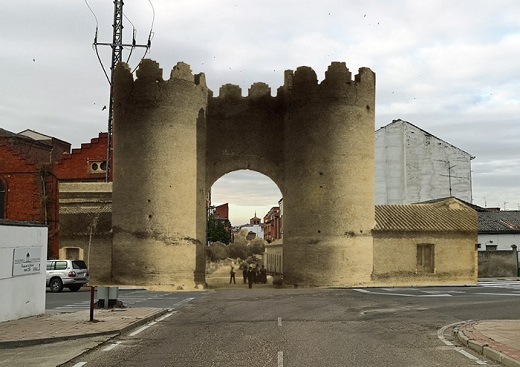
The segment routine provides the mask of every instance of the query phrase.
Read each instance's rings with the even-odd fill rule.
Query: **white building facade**
[[[468,153],[436,137],[408,122],[401,120],[395,120],[388,125],[379,129],[375,133],[375,205],[416,203],[446,197],[455,197],[464,201],[472,203],[471,160],[475,158]]]
[[[2,297],[0,304],[0,322],[38,315],[45,313],[46,286],[46,269],[48,229],[42,225],[20,222],[0,221],[0,278],[0,293]]]

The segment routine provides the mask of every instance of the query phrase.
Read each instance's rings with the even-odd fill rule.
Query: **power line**
[[[130,59],[131,54],[135,48],[144,48],[145,51],[141,59],[148,53],[151,46],[151,40],[153,36],[153,26],[155,18],[155,12],[152,4],[150,0],[149,1],[153,11],[152,27],[149,34],[147,43],[143,45],[136,43],[136,29],[131,21],[124,15],[123,10],[124,1],[120,0],[114,0],[113,33],[111,43],[102,42],[98,42],[97,38],[98,32],[98,23],[97,18],[87,2],[87,0],[84,1],[96,19],[96,31],[93,46],[96,51],[97,56],[107,79],[110,85],[110,91],[108,111],[109,115],[108,120],[107,153],[106,168],[106,182],[110,181],[112,165],[111,161],[113,124],[113,77],[116,65],[122,60],[123,48],[130,47],[127,63]],[[97,49],[98,46],[110,46],[112,50],[111,60],[110,77],[107,73]],[[123,44],[123,18],[124,16],[133,27],[133,35],[131,44]]]

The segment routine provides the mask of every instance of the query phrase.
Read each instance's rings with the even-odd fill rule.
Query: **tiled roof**
[[[500,211],[496,212],[478,212],[478,225],[479,233],[520,233],[520,211]]]
[[[445,201],[446,205],[432,204],[414,204],[392,205],[380,205],[375,207],[376,226],[373,231],[413,232],[417,231],[436,232],[477,232],[477,216],[475,211],[461,204],[458,208],[454,208],[447,205],[449,201]]]

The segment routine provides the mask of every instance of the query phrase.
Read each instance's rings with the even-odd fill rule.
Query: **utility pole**
[[[97,42],[97,34],[93,45],[96,47],[100,45],[103,46],[110,46],[112,49],[112,54],[110,71],[110,91],[108,113],[108,127],[107,148],[106,171],[106,182],[110,182],[111,178],[112,165],[111,158],[113,135],[112,137],[113,125],[113,77],[115,68],[118,62],[122,61],[122,55],[123,47],[131,47],[132,50],[137,47],[145,48],[148,50],[151,46],[151,32],[146,45],[140,45],[136,44],[135,35],[135,30],[134,33],[132,44],[123,44],[123,8],[124,2],[121,0],[114,0],[113,34],[112,43],[107,43]]]

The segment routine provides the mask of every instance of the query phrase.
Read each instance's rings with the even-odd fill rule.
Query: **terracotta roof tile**
[[[434,232],[477,232],[477,213],[473,210],[462,204],[457,208],[449,207],[449,199],[446,202],[438,204],[414,204],[392,205],[381,205],[375,207],[376,226],[373,231],[386,231],[409,232],[419,231]]]

